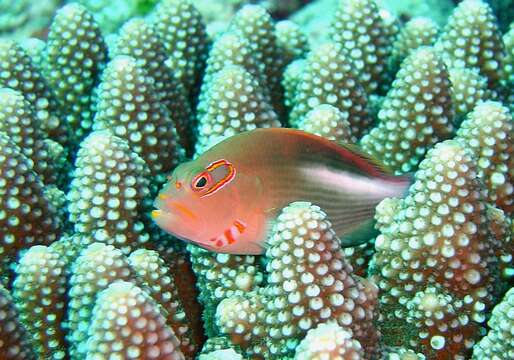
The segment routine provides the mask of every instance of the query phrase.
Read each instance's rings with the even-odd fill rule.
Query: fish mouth
[[[177,201],[172,201],[168,195],[159,194],[157,198],[154,201],[154,206],[157,212],[152,212],[152,216],[159,216],[159,212],[170,214],[171,212],[174,216],[178,216],[182,218],[186,218],[192,221],[198,221],[199,219],[197,215],[191,210],[186,206]]]
[[[171,201],[169,196],[160,194],[154,201],[153,205],[155,209],[150,213],[153,220],[160,228],[173,235],[181,239],[186,240],[190,238],[192,229],[198,229],[202,228],[201,224],[201,219],[188,208],[177,201]]]

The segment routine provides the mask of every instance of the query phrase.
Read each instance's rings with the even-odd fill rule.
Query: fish
[[[404,196],[412,181],[410,175],[395,175],[374,159],[362,152],[356,145],[336,143],[317,135],[290,128],[260,128],[231,136],[216,144],[193,160],[182,163],[174,169],[156,198],[151,216],[159,227],[178,238],[187,241],[214,252],[244,255],[258,255],[266,252],[266,241],[281,210],[292,202],[302,201],[317,205],[324,211],[343,247],[355,246],[369,240],[375,233],[373,218],[377,204],[385,198]]]

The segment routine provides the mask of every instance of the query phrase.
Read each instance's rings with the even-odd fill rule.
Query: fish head
[[[155,200],[154,205],[157,210],[152,211],[152,216],[155,222],[164,230],[183,240],[189,241],[213,251],[230,253],[230,248],[235,240],[248,228],[248,221],[251,221],[253,208],[248,200],[250,193],[257,197],[259,192],[256,181],[247,176],[230,162],[224,159],[219,159],[213,162],[203,163],[198,159],[180,165],[175,169]]]

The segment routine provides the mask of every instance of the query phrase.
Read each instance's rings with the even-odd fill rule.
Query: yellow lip
[[[153,210],[151,213],[152,218],[156,218],[162,215],[162,211],[160,210]]]
[[[198,218],[193,212],[186,207],[179,203],[175,202],[169,202],[169,204],[179,211],[184,215],[188,217],[193,220],[197,220]]]
[[[163,194],[159,194],[158,197],[160,200],[164,200],[169,198],[169,195]]]

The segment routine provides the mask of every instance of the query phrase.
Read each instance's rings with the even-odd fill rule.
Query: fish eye
[[[202,189],[203,188],[207,185],[208,180],[206,176],[204,175],[203,175],[194,180],[194,188],[198,190]]]

